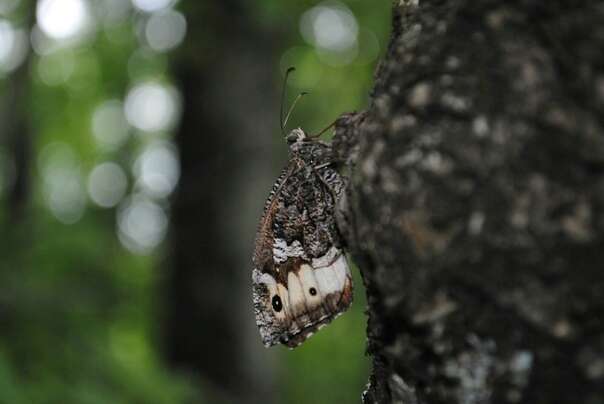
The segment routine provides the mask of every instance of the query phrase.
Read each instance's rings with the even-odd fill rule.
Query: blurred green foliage
[[[110,161],[118,164],[127,174],[129,195],[141,193],[133,166],[142,149],[151,142],[170,139],[172,128],[146,133],[130,125],[127,138],[116,148],[103,147],[95,140],[91,123],[96,109],[107,100],[124,100],[132,85],[149,80],[168,84],[171,80],[169,65],[174,53],[153,51],[140,40],[140,27],[147,17],[143,12],[129,10],[122,19],[106,22],[100,4],[118,4],[108,0],[94,4],[95,30],[78,43],[56,49],[31,51],[18,69],[25,70],[27,80],[11,83],[18,71],[3,72],[0,85],[3,90],[17,84],[26,92],[27,120],[33,153],[30,157],[30,202],[18,218],[9,206],[10,186],[15,179],[14,139],[9,135],[0,138],[0,162],[2,170],[0,224],[0,403],[91,403],[182,403],[200,400],[192,382],[168,369],[159,356],[156,340],[158,333],[159,289],[162,279],[162,248],[141,255],[132,252],[119,241],[117,221],[120,207],[102,208],[91,203],[86,193],[88,175],[97,164]],[[248,11],[257,25],[284,33],[277,43],[289,45],[281,51],[280,71],[293,64],[298,70],[290,84],[290,92],[311,91],[296,111],[291,124],[315,133],[343,112],[363,108],[367,103],[376,61],[384,49],[389,28],[389,3],[351,1],[324,4],[346,4],[359,24],[359,55],[349,63],[331,65],[300,35],[299,22],[303,14],[319,3],[311,1],[289,2],[267,0],[250,3]],[[278,396],[282,402],[303,403],[357,402],[368,373],[368,361],[363,358],[365,339],[364,294],[355,269],[355,301],[350,312],[296,350],[280,352],[277,373]],[[60,150],[69,160],[68,201],[68,210],[52,209],[52,171],[57,168],[47,161],[52,150]],[[23,30],[31,30],[33,4],[23,1],[0,18]],[[2,91],[2,109],[15,102],[10,91]],[[169,200],[160,198],[153,201],[168,213]],[[275,142],[283,141],[275,131]],[[282,77],[275,77],[277,87]]]

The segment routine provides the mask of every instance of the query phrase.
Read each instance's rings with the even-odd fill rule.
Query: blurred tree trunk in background
[[[397,2],[391,46],[379,69],[372,104],[366,115],[342,117],[336,130],[336,152],[347,156],[358,152],[349,198],[352,216],[352,249],[367,286],[369,306],[368,349],[374,362],[371,384],[364,396],[366,402],[427,403],[604,403],[604,59],[604,9],[601,2],[515,1],[508,2],[422,1]]]
[[[30,56],[23,62],[4,83],[5,87],[1,92],[0,103],[0,146],[4,146],[7,153],[6,159],[0,160],[0,171],[1,179],[0,190],[6,193],[7,212],[9,220],[14,223],[20,221],[29,201],[30,185],[30,168],[32,149],[32,142],[30,128],[28,124],[29,114],[28,107],[29,99],[28,94],[30,83],[29,77],[30,73]],[[29,26],[33,26],[33,17],[28,17]]]
[[[259,24],[253,22],[243,2],[231,0],[220,2],[188,2],[183,9],[188,20],[187,40],[174,67],[184,98],[182,124],[176,139],[181,155],[181,180],[172,208],[171,251],[168,280],[165,346],[170,360],[178,366],[191,370],[202,379],[204,391],[210,402],[273,402],[273,381],[255,324],[251,301],[251,251],[258,218],[273,178],[271,164],[265,156],[272,155],[272,134],[278,126],[278,107],[275,101],[275,69],[279,62],[274,59],[275,34],[260,31]]]

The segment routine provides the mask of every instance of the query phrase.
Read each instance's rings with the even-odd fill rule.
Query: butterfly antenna
[[[309,94],[306,92],[301,92],[295,99],[292,104],[284,118],[283,109],[285,100],[286,92],[287,82],[289,75],[296,69],[293,67],[289,67],[286,72],[283,83],[281,100],[280,113],[280,126],[282,134],[284,137],[286,136],[285,131],[285,127],[294,108],[297,103],[304,95]]]
[[[287,122],[297,103],[303,96],[309,94],[306,92],[301,92],[295,99],[292,104],[287,114],[283,123],[283,126],[282,131],[283,133],[283,129],[287,123]]]
[[[285,136],[285,130],[284,132],[285,125],[283,111],[286,93],[287,81],[290,73],[296,70],[295,69],[294,67],[289,67],[286,72],[285,75],[282,87],[281,101],[280,110],[280,128],[283,136]]]

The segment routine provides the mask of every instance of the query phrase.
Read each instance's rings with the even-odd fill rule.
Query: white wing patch
[[[315,270],[315,274],[319,287],[320,291],[323,296],[340,291],[344,285],[340,285],[337,278],[330,267],[326,267],[324,268],[320,268]]]
[[[305,303],[305,297],[303,287],[298,277],[294,272],[290,272],[287,279],[288,285],[287,285],[289,296],[289,301],[293,316],[297,317],[302,315],[306,312]]]
[[[331,293],[341,292],[344,289],[347,277],[351,275],[344,255],[342,254],[333,262],[329,265],[315,269],[314,273],[318,283],[321,294],[325,296]]]
[[[338,283],[343,290],[347,277],[351,276],[350,275],[350,271],[348,267],[347,262],[344,255],[342,253],[337,259],[331,266],[333,269],[338,281]]]
[[[286,241],[282,239],[276,238],[273,243],[273,259],[276,264],[284,263],[288,258],[293,257],[302,257],[305,255],[304,250],[299,240],[294,240],[291,245],[288,245]]]
[[[341,251],[337,248],[332,246],[328,252],[323,256],[316,258],[312,258],[312,267],[316,269],[317,268],[325,267],[331,265],[337,257],[342,255]]]
[[[278,283],[277,286],[278,293],[281,299],[283,307],[283,311],[284,315],[288,318],[291,318],[291,308],[289,302],[289,294],[287,289],[282,284]]]
[[[267,273],[263,273],[256,269],[254,269],[252,275],[252,279],[254,283],[263,283],[267,285],[268,287],[276,285],[276,281],[272,276]]]
[[[310,311],[321,305],[321,301],[323,297],[317,280],[315,276],[314,271],[310,265],[306,264],[302,264],[301,268],[299,272],[299,278],[302,285],[307,306]],[[310,292],[313,291],[314,295]]]

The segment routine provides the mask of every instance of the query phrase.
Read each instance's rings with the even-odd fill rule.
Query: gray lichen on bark
[[[475,3],[460,1],[402,1],[394,6],[394,28],[389,48],[377,72],[371,107],[360,115],[343,115],[336,128],[334,151],[352,167],[347,202],[349,228],[344,232],[366,285],[368,302],[368,351],[373,357],[373,369],[365,402],[428,403],[595,403],[604,401],[604,149],[604,5],[595,2],[521,1]]]

